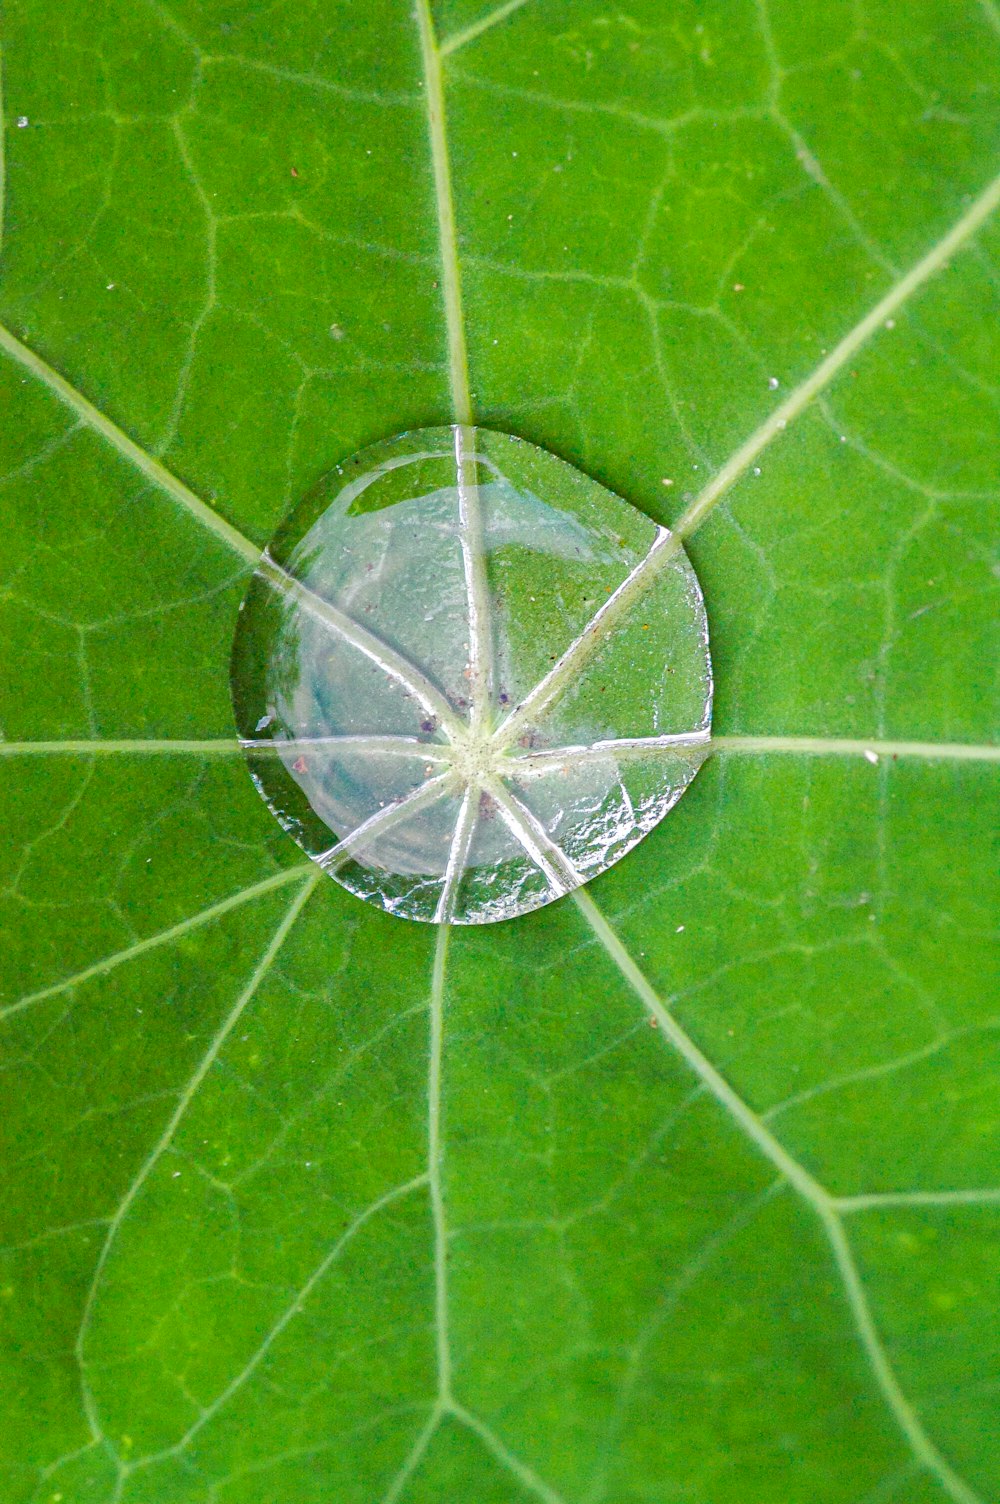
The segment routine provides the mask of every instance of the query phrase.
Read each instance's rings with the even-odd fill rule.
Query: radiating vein
[[[212,755],[231,756],[239,752],[239,742],[234,738],[220,738],[206,739],[85,739],[43,740],[30,742],[0,741],[0,757],[54,756],[158,755]]]
[[[930,1439],[897,1379],[873,1319],[852,1252],[842,1222],[831,1205],[816,1208],[829,1239],[858,1335],[877,1382],[914,1455],[937,1480],[955,1504],[987,1504],[952,1467]]]
[[[501,748],[512,744],[531,721],[538,718],[579,676],[585,662],[605,641],[612,627],[643,594],[659,573],[660,568],[677,555],[680,545],[675,535],[659,526],[649,551],[621,582],[549,670],[499,726],[495,736],[496,745]]]
[[[475,23],[443,40],[440,44],[439,51],[442,57],[448,56],[475,40],[484,33],[503,21],[527,4],[529,0],[508,0]]]
[[[538,820],[516,796],[497,778],[483,779],[483,786],[498,807],[503,819],[534,865],[542,872],[554,893],[560,897],[583,881],[561,849],[553,842]]]
[[[697,756],[710,750],[710,736],[707,730],[686,733],[647,737],[607,739],[587,744],[576,744],[509,755],[502,765],[503,777],[522,777],[536,775],[545,775],[597,761],[641,758],[662,753],[674,756]]]
[[[805,736],[711,735],[705,730],[654,737],[619,738],[513,754],[506,760],[505,775],[527,776],[606,758],[642,757],[662,752],[675,755],[696,754],[701,750],[738,755],[864,756],[875,753],[878,757],[979,762],[1000,762],[1000,746],[988,744]],[[421,740],[415,736],[343,735],[295,737],[280,741],[272,738],[144,739],[76,739],[25,741],[0,741],[0,758],[40,756],[183,755],[231,756],[243,749],[261,753],[305,752],[326,749],[337,752],[407,757],[433,762],[450,762],[451,754],[446,744]]]
[[[425,1424],[415,1439],[413,1444],[402,1465],[382,1497],[380,1504],[396,1504],[419,1466],[438,1427],[444,1412],[440,1405],[434,1405]]]
[[[670,531],[660,529],[647,555],[603,605],[545,677],[501,725],[500,734],[508,744],[532,718],[536,718],[578,677],[583,667],[631,606],[638,602],[678,552],[683,541],[692,534],[765,449],[814,400],[897,310],[945,264],[1000,206],[1000,178],[999,174],[945,236],[853,327],[817,367],[732,455],[681,515]]]
[[[364,655],[438,721],[443,731],[451,737],[461,736],[464,728],[445,697],[418,666],[365,627],[300,581],[265,551],[258,563],[258,576],[278,592],[294,600],[304,612]]]
[[[475,429],[460,423],[454,426],[454,449],[459,501],[459,536],[467,598],[469,640],[469,673],[472,705],[471,728],[474,734],[491,729],[494,685],[491,599],[486,564],[486,550],[475,453]]]
[[[59,982],[24,996],[0,1010],[0,1023],[35,1004],[43,1002],[106,974],[151,950],[174,941],[269,892],[305,878],[313,872],[312,864],[305,861],[237,892],[166,929],[107,956]]]
[[[447,745],[400,735],[358,735],[346,734],[311,737],[294,737],[283,740],[268,738],[241,738],[238,746],[257,755],[271,751],[280,756],[290,752],[311,752],[322,750],[349,755],[394,756],[416,759],[425,762],[451,762],[451,752]]]
[[[953,1499],[969,1504],[976,1499],[928,1441],[899,1387],[875,1330],[847,1241],[828,1194],[785,1151],[676,1024],[671,1041],[742,1128],[816,1208],[827,1229],[859,1334],[879,1383],[916,1454],[937,1475]],[[445,125],[440,60],[520,8],[527,0],[512,0],[437,47],[428,0],[417,0],[423,48],[441,245],[453,398],[458,424],[473,421]],[[778,432],[800,412],[896,308],[930,277],[995,208],[1000,194],[1000,179],[986,208],[987,191],[951,233],[898,284],[729,461],[681,518],[679,529],[687,536]],[[445,963],[449,929],[440,927],[432,983],[428,1094],[428,1174],[389,1193],[359,1218],[340,1244],[383,1204],[425,1182],[431,1187],[435,1232],[435,1314],[441,1394],[450,1396],[451,1360],[447,1331],[446,1225],[441,1176],[443,1141],[440,1118]],[[2,330],[0,345],[154,482],[251,563],[257,563],[258,550],[121,431],[9,332]],[[316,880],[305,881],[246,988],[182,1097],[173,1119],[115,1216],[87,1302],[79,1343],[81,1363],[84,1337],[108,1249],[132,1201],[172,1137],[185,1109],[277,954]],[[525,1487],[549,1504],[561,1504],[560,1497],[520,1461],[478,1416],[449,1400],[449,1407]],[[892,755],[963,756],[990,748],[899,752],[928,744],[842,743],[844,752],[895,747]],[[637,978],[642,976],[601,915],[606,934],[598,936],[634,987],[636,981],[621,964],[627,958]],[[796,747],[733,745],[768,739],[730,738],[726,750],[827,751],[802,737]],[[418,1465],[443,1410],[438,1406],[417,1441],[402,1483]],[[298,874],[298,868],[205,912],[206,919]],[[123,960],[204,920],[201,916],[120,954]],[[668,1013],[637,989],[664,1030]],[[280,1331],[277,1327],[239,1382],[245,1380]],[[586,893],[577,896],[583,912],[599,913]],[[119,961],[112,958],[74,980],[108,969]],[[608,943],[609,935],[623,956],[619,958]],[[530,813],[513,801],[521,819]],[[304,1293],[322,1276],[317,1270]]]
[[[515,1454],[506,1445],[478,1415],[460,1405],[452,1405],[452,1414],[479,1438],[498,1462],[518,1480],[527,1491],[547,1504],[564,1504],[562,1497],[542,1479]]]
[[[86,1377],[86,1341],[107,1261],[119,1230],[142,1188],[171,1142],[189,1106],[218,1057],[224,1045],[270,970],[301,911],[320,879],[319,872],[313,872],[303,880],[246,985],[209,1044],[197,1067],[180,1094],[175,1108],[157,1142],[126,1191],[111,1219],[86,1299],[75,1349],[80,1375],[84,1408],[93,1435],[102,1434],[95,1401]]]
[[[816,737],[776,736],[712,736],[710,750],[728,754],[794,754],[812,756],[848,756],[875,757],[983,762],[1000,762],[1000,746],[924,741]]]
[[[764,449],[825,389],[856,354],[917,291],[948,263],[949,259],[971,238],[1000,206],[1000,174],[987,185],[960,219],[914,266],[909,269],[790,394],[726,462],[680,516],[673,529],[682,539],[691,535],[726,492],[745,474]]]
[[[434,1238],[434,1324],[439,1406],[452,1406],[452,1364],[449,1329],[448,1274],[448,1234],[443,1178],[442,1072],[443,1065],[445,988],[446,965],[451,927],[446,922],[437,928],[430,995],[427,1100],[427,1139],[428,1175]]]
[[[660,1035],[672,1045],[749,1140],[777,1168],[818,1217],[829,1242],[858,1338],[881,1394],[918,1462],[936,1477],[954,1504],[984,1504],[933,1443],[896,1377],[871,1314],[839,1213],[837,1201],[787,1150],[674,1019],[585,887],[574,892],[573,898],[598,941],[659,1026]]]
[[[597,939],[623,976],[654,1017],[664,1037],[668,1039],[715,1097],[745,1133],[807,1200],[826,1197],[822,1188],[786,1150],[682,1029],[665,1007],[621,940],[585,887],[573,893],[574,900]]]
[[[480,792],[477,786],[469,784],[466,788],[450,848],[444,881],[438,906],[435,915],[435,923],[448,925],[452,920],[461,880],[467,868],[470,849],[477,823],[480,799]]]
[[[843,1214],[887,1208],[969,1206],[986,1205],[1000,1205],[1000,1186],[975,1189],[880,1192],[834,1198],[837,1210]]]
[[[459,425],[470,425],[474,422],[469,382],[467,353],[449,152],[447,138],[441,62],[429,0],[416,0],[416,13],[419,29],[432,162],[442,275],[442,284],[448,343],[448,359],[454,420]]]
[[[188,511],[207,529],[252,566],[257,565],[261,550],[202,500],[186,485],[107,417],[63,377],[5,327],[0,324],[0,348],[38,379],[86,425],[99,434],[150,481]]]
[[[304,752],[323,750],[348,754],[401,757],[433,762],[450,761],[447,745],[401,735],[359,735],[345,734],[310,737],[271,738],[143,739],[76,739],[9,742],[0,740],[0,757],[146,755],[161,756],[184,755],[232,756],[245,749],[258,754]]]
[[[455,456],[459,498],[459,532],[468,603],[472,722],[474,729],[484,725],[492,698],[492,649],[489,595],[475,452],[475,440],[462,295],[441,64],[429,0],[417,0],[416,12],[419,27],[442,273],[442,287],[448,346],[448,363],[455,428]]]
[[[423,782],[404,797],[377,810],[352,831],[314,859],[325,872],[334,872],[348,860],[358,856],[360,851],[374,838],[388,833],[398,825],[405,822],[443,797],[453,785],[453,775],[449,770]]]

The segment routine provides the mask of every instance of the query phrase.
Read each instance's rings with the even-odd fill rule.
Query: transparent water
[[[485,923],[512,918],[556,899],[618,861],[674,807],[706,753],[713,685],[704,604],[694,570],[676,539],[598,483],[539,447],[498,432],[456,426],[413,431],[382,442],[341,464],[295,509],[265,552],[242,607],[233,653],[232,688],[238,729],[255,784],[277,819],[313,859],[348,890],[400,917],[433,922]]]

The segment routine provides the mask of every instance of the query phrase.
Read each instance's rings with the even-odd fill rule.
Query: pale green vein
[[[792,1111],[825,1096],[844,1091],[853,1086],[883,1079],[934,1057],[950,1047],[955,1041],[970,1033],[979,1032],[976,1028],[957,1030],[938,1037],[918,1048],[884,1061],[828,1078],[778,1101],[761,1114],[763,1122],[769,1123],[788,1111]],[[996,1028],[999,1021],[994,1021],[992,1027]]]
[[[440,1423],[444,1411],[440,1404],[436,1404],[432,1409],[427,1421],[415,1439],[413,1444],[402,1465],[382,1497],[381,1504],[396,1504],[419,1466]]]
[[[372,661],[387,678],[394,681],[432,716],[436,718],[445,734],[452,740],[462,737],[463,727],[447,699],[415,663],[336,605],[310,588],[264,550],[257,562],[258,576],[285,598],[292,600],[311,618]]]
[[[449,1326],[448,1247],[449,1239],[443,1170],[444,1148],[442,1093],[446,972],[451,926],[442,922],[437,928],[430,990],[427,1089],[427,1174],[420,1179],[428,1185],[433,1229],[434,1306],[433,1321],[435,1340],[437,1396],[424,1427],[417,1436],[404,1462],[383,1496],[380,1504],[396,1504],[421,1462],[442,1419],[449,1414],[479,1437],[497,1460],[530,1492],[547,1504],[564,1504],[559,1495],[508,1449],[483,1420],[456,1400],[453,1393],[453,1366]]]
[[[183,507],[227,546],[251,565],[256,566],[260,556],[260,549],[196,495],[193,491],[100,411],[70,383],[4,326],[0,324],[0,349],[40,381],[87,426],[100,435],[151,482]]]
[[[933,1443],[895,1375],[874,1322],[834,1198],[786,1149],[716,1068],[670,1014],[589,892],[584,888],[573,893],[574,900],[603,949],[657,1023],[659,1029],[745,1135],[779,1171],[815,1213],[827,1236],[858,1338],[878,1388],[916,1460],[937,1479],[954,1504],[984,1504]]]
[[[844,1214],[886,1208],[974,1206],[985,1205],[1000,1205],[1000,1188],[989,1187],[980,1189],[929,1191],[908,1191],[873,1193],[835,1198],[835,1204],[838,1211]]]
[[[434,1235],[434,1322],[439,1406],[452,1407],[451,1383],[452,1365],[449,1332],[448,1275],[447,1261],[448,1235],[443,1181],[442,1078],[444,1039],[444,1002],[446,963],[451,927],[446,923],[438,926],[435,946],[430,997],[427,1102],[427,1138],[428,1178]]]
[[[644,1003],[663,1033],[745,1133],[807,1200],[828,1199],[824,1190],[785,1149],[669,1014],[645,976],[586,888],[574,891],[573,898],[596,937],[625,979]]]
[[[293,1319],[303,1311],[305,1303],[348,1245],[367,1224],[384,1210],[427,1184],[428,1175],[422,1174],[401,1185],[392,1188],[357,1214],[339,1236],[269,1329],[243,1367],[209,1405],[204,1408],[198,1418],[172,1447],[137,1460],[128,1470],[148,1466],[168,1456],[175,1455],[184,1450],[201,1430],[221,1411],[248,1381]]]
[[[482,785],[493,801],[505,822],[533,864],[544,876],[553,894],[561,896],[584,881],[561,849],[551,839],[542,824],[512,792],[497,778],[483,778]]]
[[[472,700],[470,728],[474,737],[491,731],[495,714],[492,618],[492,601],[487,572],[485,539],[475,456],[475,430],[460,423],[454,426],[454,450],[459,499],[459,538],[462,556],[468,609],[469,655],[468,670]]]
[[[773,736],[712,736],[711,750],[728,754],[794,754],[812,756],[861,756],[870,761],[885,757],[891,759],[896,758],[982,762],[1000,762],[1000,745],[941,742],[846,739],[821,737]]]
[[[497,778],[483,779],[483,788],[498,808],[505,825],[543,876],[553,893],[560,896],[584,880],[571,866],[567,856],[549,838],[538,820],[525,817],[525,808]]]
[[[953,1468],[931,1440],[897,1379],[872,1316],[850,1245],[841,1220],[835,1208],[829,1202],[816,1208],[831,1246],[858,1336],[877,1383],[917,1461],[934,1476],[955,1504],[986,1504]]]
[[[283,68],[265,59],[246,55],[229,53],[220,55],[201,55],[204,68],[232,68],[256,72],[287,85],[325,92],[347,101],[392,108],[410,109],[419,103],[419,94],[392,93],[359,89],[346,84],[335,78]]]
[[[519,754],[503,764],[504,776],[527,775],[601,759],[701,751],[741,755],[768,754],[815,756],[854,756],[978,762],[1000,762],[1000,746],[985,744],[804,736],[708,735],[695,732],[673,736],[611,740]],[[322,736],[291,738],[286,741],[218,738],[200,739],[78,739],[0,742],[0,757],[144,755],[190,755],[231,756],[243,749],[257,753],[325,750],[360,755],[393,755],[439,762],[451,760],[448,746],[402,736]]]
[[[434,917],[437,924],[446,926],[452,919],[459,888],[468,864],[469,853],[477,824],[480,798],[478,789],[473,783],[466,787],[451,843],[439,901]]]
[[[95,1400],[86,1377],[86,1341],[107,1262],[118,1233],[140,1191],[171,1142],[183,1117],[230,1035],[266,977],[301,911],[322,876],[314,869],[303,881],[244,988],[212,1039],[194,1072],[180,1093],[176,1106],[159,1138],[121,1199],[111,1219],[87,1295],[75,1348],[80,1375],[83,1404],[92,1435],[102,1434]]]
[[[211,739],[74,739],[26,742],[0,741],[0,757],[55,756],[161,755],[212,755],[229,756],[240,751],[240,744],[236,739],[215,738]]]
[[[385,756],[419,760],[430,763],[441,762],[450,763],[453,759],[453,749],[448,745],[402,735],[381,735],[345,734],[310,737],[291,737],[286,740],[263,738],[241,738],[239,745],[243,750],[252,752],[256,755],[271,753],[279,756],[296,751],[311,752],[322,751],[343,756]]]
[[[471,25],[440,42],[439,50],[442,57],[447,56],[472,42],[522,8],[529,0],[506,0],[506,2]]]
[[[323,1439],[307,1445],[296,1445],[269,1451],[265,1447],[259,1460],[226,1469],[224,1489],[231,1500],[235,1499],[235,1487],[245,1480],[256,1479],[285,1467],[290,1463],[307,1464],[309,1478],[315,1477],[323,1459],[332,1453],[344,1454],[351,1443],[381,1432],[387,1423],[424,1411],[426,1406],[411,1402],[380,1408],[376,1406],[367,1420],[338,1432],[329,1428],[323,1432]],[[210,1487],[200,1504],[220,1504],[219,1484]],[[276,1497],[268,1490],[263,1497],[269,1502]],[[252,1490],[258,1501],[262,1498],[256,1485]],[[189,1463],[185,1471],[193,1473],[197,1470]],[[287,1504],[283,1494],[278,1504]]]
[[[419,785],[404,796],[378,809],[332,846],[315,856],[315,860],[325,872],[334,873],[350,859],[361,860],[365,855],[374,861],[373,843],[398,825],[404,824],[415,815],[432,805],[453,791],[455,786],[454,776],[451,771],[446,771]]]
[[[272,738],[148,739],[74,739],[20,742],[0,740],[0,757],[143,755],[161,756],[182,755],[232,756],[242,750],[256,754],[326,751],[333,754],[368,756],[395,756],[433,762],[450,761],[448,746],[401,735],[347,735],[292,737],[282,741]]]
[[[455,423],[469,426],[473,421],[455,220],[441,66],[441,55],[436,40],[429,0],[417,0],[416,11],[419,27],[425,86],[425,97],[429,128],[442,273],[442,287],[447,329],[449,369]]]
[[[648,553],[608,598],[548,672],[500,726],[500,736],[509,743],[532,718],[536,718],[578,678],[583,667],[606,640],[629,609],[639,602],[677,555],[683,541],[691,535],[755,461],[764,449],[804,411],[897,310],[953,256],[1000,206],[1000,178],[999,174],[945,236],[913,267],[892,286],[887,294],[850,330],[818,366],[733,454],[680,516],[672,530],[660,528]]]
[[[710,749],[710,733],[706,730],[650,737],[604,739],[588,744],[572,744],[508,755],[497,765],[503,777],[519,779],[536,775],[544,776],[573,767],[582,767],[595,761],[616,762],[626,759],[663,755],[668,757],[700,760]]]
[[[492,1454],[527,1490],[546,1504],[565,1504],[560,1495],[543,1480],[514,1453],[505,1444],[479,1416],[460,1405],[453,1405],[451,1409],[456,1418],[478,1437]]]
[[[23,997],[0,1010],[0,1023],[35,1004],[41,1003],[106,974],[148,952],[176,940],[269,892],[305,878],[315,870],[312,862],[305,861],[237,892],[166,929],[107,956],[65,979]]]
[[[719,501],[746,472],[761,453],[833,380],[855,355],[920,288],[947,265],[950,258],[971,238],[1000,206],[1000,174],[982,192],[952,228],[886,293],[792,392],[722,466],[681,515],[672,530],[682,538],[689,537]]]

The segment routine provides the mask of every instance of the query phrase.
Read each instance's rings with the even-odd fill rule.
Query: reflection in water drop
[[[695,775],[708,740],[712,687],[705,612],[698,581],[676,538],[574,468],[526,441],[479,429],[456,427],[415,431],[383,442],[338,466],[292,514],[264,554],[242,608],[233,653],[233,694],[237,723],[255,783],[276,817],[314,860],[349,890],[403,918],[481,924],[514,917],[559,897],[617,861],[668,812]]]

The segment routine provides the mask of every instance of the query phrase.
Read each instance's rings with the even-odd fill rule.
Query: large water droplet
[[[293,512],[264,554],[244,602],[234,646],[232,682],[236,719],[255,783],[277,819],[311,857],[350,891],[400,917],[480,924],[511,918],[555,899],[617,862],[671,809],[695,775],[709,738],[712,686],[705,608],[696,576],[677,539],[587,476],[531,443],[487,430],[456,427],[413,431],[379,443],[338,466]]]

